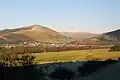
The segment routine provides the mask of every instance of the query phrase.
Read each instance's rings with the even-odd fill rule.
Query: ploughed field
[[[33,54],[36,56],[36,62],[39,63],[45,63],[58,62],[61,61],[59,62],[74,61],[79,61],[94,60],[104,60],[109,58],[114,59],[118,59],[120,56],[120,51],[114,52],[108,52],[108,49],[94,49],[92,50],[80,50],[70,51],[56,52],[49,52],[41,53],[37,53]]]

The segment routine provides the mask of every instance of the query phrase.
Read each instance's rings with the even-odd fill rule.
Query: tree
[[[24,66],[33,65],[34,64],[35,56],[25,55],[21,57],[23,67]]]
[[[4,55],[0,55],[0,65],[4,67],[5,66],[25,66],[34,65],[35,61],[33,60],[35,60],[35,56],[29,55],[20,55],[20,56],[16,54],[2,54]]]
[[[101,66],[100,67],[100,62],[98,61],[87,61],[86,63],[79,67],[78,68],[79,76],[87,76],[93,73],[94,72],[96,72]]]

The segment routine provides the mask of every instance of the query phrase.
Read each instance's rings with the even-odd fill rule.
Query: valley
[[[120,0],[0,0],[0,80],[120,80]]]
[[[113,69],[117,69],[119,68],[114,68],[114,64],[118,66],[120,58],[120,49],[119,38],[120,30],[113,31],[108,33],[98,34],[91,33],[85,32],[58,32],[47,27],[46,27],[39,25],[32,25],[30,26],[12,29],[8,29],[2,30],[0,32],[0,69],[4,70],[5,75],[10,75],[10,78],[15,80],[20,76],[21,79],[18,80],[26,80],[30,79],[35,80],[39,79],[42,80],[57,80],[55,79],[65,80],[65,79],[69,80],[74,78],[74,80],[84,80],[95,79],[98,80],[98,78],[96,79],[97,75],[99,75],[99,74],[104,76],[103,74],[108,72],[107,69],[111,68],[111,70]],[[18,77],[11,77],[12,75],[13,76],[15,75]],[[23,75],[30,75],[29,77],[25,76]],[[108,65],[113,65],[113,67],[112,67]]]

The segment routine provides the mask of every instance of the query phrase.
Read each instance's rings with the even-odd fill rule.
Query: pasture
[[[95,49],[91,50],[80,50],[70,51],[56,52],[52,52],[38,53],[33,54],[36,56],[36,60],[34,60],[38,63],[47,63],[48,61],[48,63],[60,61],[60,62],[73,61],[79,61],[94,60],[104,60],[109,58],[114,59],[118,59],[120,56],[120,52],[119,51],[117,52],[108,52],[108,49]]]

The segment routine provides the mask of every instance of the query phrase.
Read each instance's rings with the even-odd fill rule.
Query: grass
[[[40,40],[45,42],[58,43],[62,42],[66,42],[70,39],[64,38],[66,37],[60,36],[58,38],[58,33],[55,32],[48,29],[49,30],[43,29],[39,30],[41,31],[37,30],[39,31],[29,30],[21,30],[16,32],[16,34],[21,34],[22,36],[22,34],[34,40]],[[33,33],[34,33],[34,34],[33,35]],[[44,35],[43,36],[43,34],[44,34]]]
[[[39,63],[46,62],[50,62],[54,61],[52,62],[57,61],[67,61],[78,60],[82,61],[87,60],[97,59],[102,60],[110,58],[113,59],[118,59],[116,58],[120,57],[120,52],[108,52],[108,49],[98,49],[94,50],[82,50],[70,51],[56,52],[52,52],[40,53],[36,54],[36,61]]]

